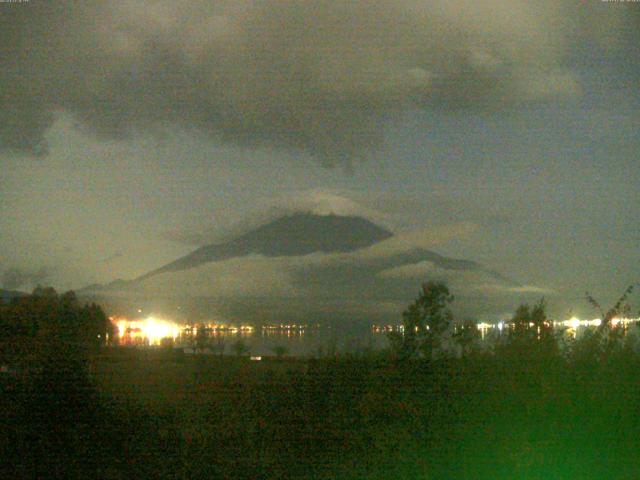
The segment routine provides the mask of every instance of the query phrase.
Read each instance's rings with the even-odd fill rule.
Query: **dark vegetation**
[[[629,291],[606,313],[601,326],[575,340],[553,331],[547,320],[544,303],[517,308],[509,331],[495,340],[493,348],[480,348],[476,330],[465,324],[452,331],[449,304],[454,300],[444,285],[429,282],[403,316],[405,334],[391,337],[391,351],[342,354],[307,360],[286,357],[284,350],[271,362],[249,362],[242,344],[230,345],[234,355],[180,356],[167,347],[155,350],[112,349],[104,344],[111,326],[98,306],[80,306],[73,294],[56,295],[52,290],[37,290],[33,295],[0,307],[0,389],[0,432],[1,478],[210,478],[523,479],[635,479],[640,466],[640,355],[632,337],[610,321],[625,310]]]

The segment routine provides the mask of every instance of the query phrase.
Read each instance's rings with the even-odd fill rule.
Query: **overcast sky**
[[[40,281],[64,289],[140,275],[194,249],[198,240],[221,238],[277,211],[298,207],[365,215],[398,232],[466,223],[461,235],[436,247],[439,253],[474,260],[526,284],[553,290],[558,295],[582,305],[587,289],[607,302],[640,277],[640,3],[490,0],[433,2],[413,0],[324,1],[192,1],[48,2],[33,1],[0,5],[0,269],[4,286],[27,289]]]

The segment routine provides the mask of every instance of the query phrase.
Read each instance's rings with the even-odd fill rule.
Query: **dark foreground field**
[[[256,478],[611,479],[636,479],[640,470],[640,360],[631,351],[621,351],[600,362],[570,362],[560,357],[523,359],[516,356],[471,355],[466,358],[399,363],[385,356],[298,361],[251,362],[245,359],[202,356],[181,358],[158,351],[106,350],[96,357],[89,368],[89,384],[69,377],[55,385],[43,381],[26,392],[16,383],[3,385],[3,447],[8,477],[109,478]]]
[[[375,352],[371,351],[306,360],[286,359],[252,362],[247,357],[184,356],[169,348],[141,350],[104,346],[109,323],[97,306],[79,306],[73,295],[44,291],[0,308],[0,478],[111,479],[509,479],[640,479],[640,355],[633,336],[607,324],[577,341],[556,337],[541,310],[518,309],[513,330],[491,349],[474,349],[473,329],[462,330],[457,340],[463,349],[456,355],[436,348],[436,321],[429,330],[411,327],[408,317],[406,331],[425,334],[395,337],[395,350]]]

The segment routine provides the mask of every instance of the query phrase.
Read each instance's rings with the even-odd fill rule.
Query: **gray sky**
[[[225,2],[186,1],[58,2],[56,8],[34,0],[24,4],[0,4],[0,272],[6,286],[29,288],[44,277],[60,290],[137,276],[194,249],[193,240],[225,235],[288,206],[315,207],[365,214],[399,232],[465,222],[473,228],[435,248],[440,253],[476,260],[525,284],[554,290],[557,296],[583,307],[586,289],[608,302],[638,277],[640,262],[640,41],[640,3],[476,1],[442,2],[411,1]]]

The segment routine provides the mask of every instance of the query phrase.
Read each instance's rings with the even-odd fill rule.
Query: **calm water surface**
[[[337,353],[359,353],[387,348],[389,344],[387,332],[376,328],[344,329],[327,327],[283,330],[272,330],[246,327],[224,330],[207,330],[200,334],[200,344],[204,347],[197,350],[206,354],[216,354],[222,351],[229,356],[235,353],[234,345],[240,341],[247,347],[246,355],[263,356],[274,355],[277,347],[283,347],[287,355],[296,356],[322,356]],[[163,344],[185,349],[185,353],[192,353],[197,343],[197,333],[182,327],[176,328],[141,325],[135,328],[123,329],[116,342],[122,346],[143,347],[158,347]],[[499,329],[497,325],[489,328],[480,329],[477,340],[482,348],[489,347],[508,330],[507,325]],[[580,326],[574,328],[557,328],[558,334],[568,339],[579,337],[594,327]],[[623,326],[626,335],[632,334],[637,336],[640,331],[637,322]]]

